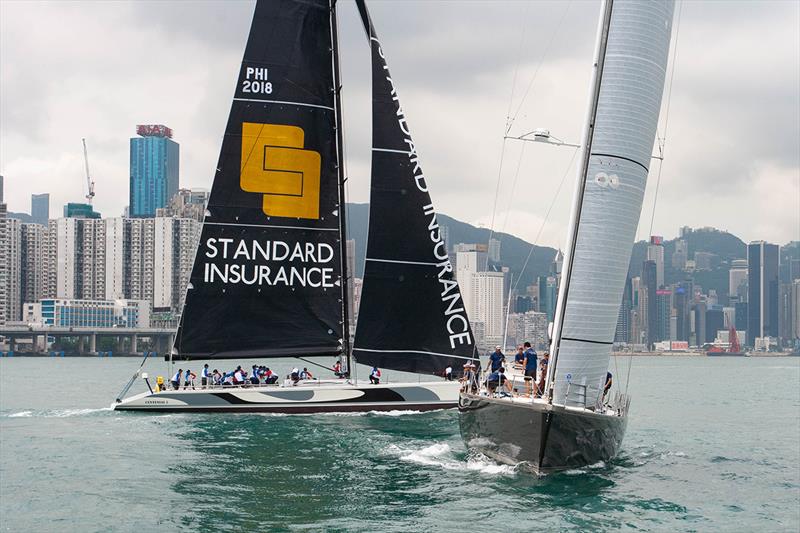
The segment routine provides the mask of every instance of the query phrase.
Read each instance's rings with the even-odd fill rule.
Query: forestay
[[[337,113],[335,107],[331,9],[328,0],[270,0],[257,3],[237,83],[184,308],[176,339],[177,358],[196,359],[339,354],[343,317],[340,209],[340,187],[336,139]]]
[[[457,370],[474,355],[474,342],[467,315],[429,192],[429,182],[421,168],[417,148],[413,140],[379,41],[363,0],[356,0],[370,43],[372,63],[372,166],[370,200],[369,229],[363,285],[353,354],[360,363],[419,373],[441,373],[448,365]]]
[[[580,167],[571,227],[570,245],[565,258],[564,279],[561,284],[553,340],[554,361],[551,365],[555,402],[561,404],[593,404],[602,390],[608,366],[619,309],[642,205],[662,98],[672,25],[673,2],[669,0],[646,2],[627,0],[608,0],[611,19],[602,18],[597,57],[597,68],[590,115],[584,139],[584,159]]]

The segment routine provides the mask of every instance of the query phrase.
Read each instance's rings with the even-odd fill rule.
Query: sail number
[[[245,78],[242,83],[242,93],[261,94],[271,94],[273,91],[273,86],[272,82],[268,81],[268,69],[259,67],[246,67],[245,72]]]
[[[242,92],[246,93],[265,94],[271,94],[273,90],[272,83],[270,82],[255,80],[244,80],[242,87]]]

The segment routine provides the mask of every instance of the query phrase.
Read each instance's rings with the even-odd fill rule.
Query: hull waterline
[[[120,411],[166,412],[246,412],[304,414],[308,413],[404,410],[426,411],[456,407],[458,402],[458,382],[432,382],[428,383],[370,385],[366,384],[312,384],[289,387],[269,386],[174,390],[135,395],[113,404],[112,409]]]
[[[461,433],[466,445],[500,462],[518,466],[523,469],[538,474],[583,467],[600,462],[612,460],[619,452],[627,425],[627,417],[593,412],[587,410],[547,404],[543,401],[514,401],[504,398],[493,398],[461,393],[459,405]]]

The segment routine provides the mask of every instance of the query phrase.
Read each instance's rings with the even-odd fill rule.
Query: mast
[[[591,82],[590,102],[581,142],[582,148],[577,173],[577,177],[569,227],[569,233],[554,319],[553,336],[551,347],[551,356],[546,383],[549,402],[553,401],[553,384],[558,361],[558,354],[564,323],[564,315],[573,265],[586,181],[592,145],[592,140],[598,105],[612,10],[614,0],[603,0],[601,7],[601,22],[598,29],[597,42],[595,50]]]
[[[347,237],[346,222],[347,214],[345,188],[346,179],[344,168],[341,92],[341,85],[338,46],[338,35],[336,5],[336,0],[330,0],[331,20],[331,31],[332,53],[334,84],[333,90],[335,99],[335,118],[336,140],[337,169],[339,184],[339,215],[341,270],[342,278],[342,314],[343,350],[346,358],[347,374],[351,373],[352,355],[350,345],[349,291],[350,275],[347,268]]]

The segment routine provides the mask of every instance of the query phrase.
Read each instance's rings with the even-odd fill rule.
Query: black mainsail
[[[334,11],[328,0],[274,0],[258,1],[243,58],[179,328],[175,345],[178,358],[191,359],[333,355],[342,351],[346,291],[342,262],[343,224],[339,141]]]
[[[356,0],[371,47],[372,69],[372,167],[370,201],[369,230],[363,285],[353,352],[357,361],[364,364],[420,373],[441,372],[449,365],[458,371],[465,361],[474,358],[474,341],[461,295],[428,191],[428,183],[420,167],[418,155],[379,41],[363,0]]]

